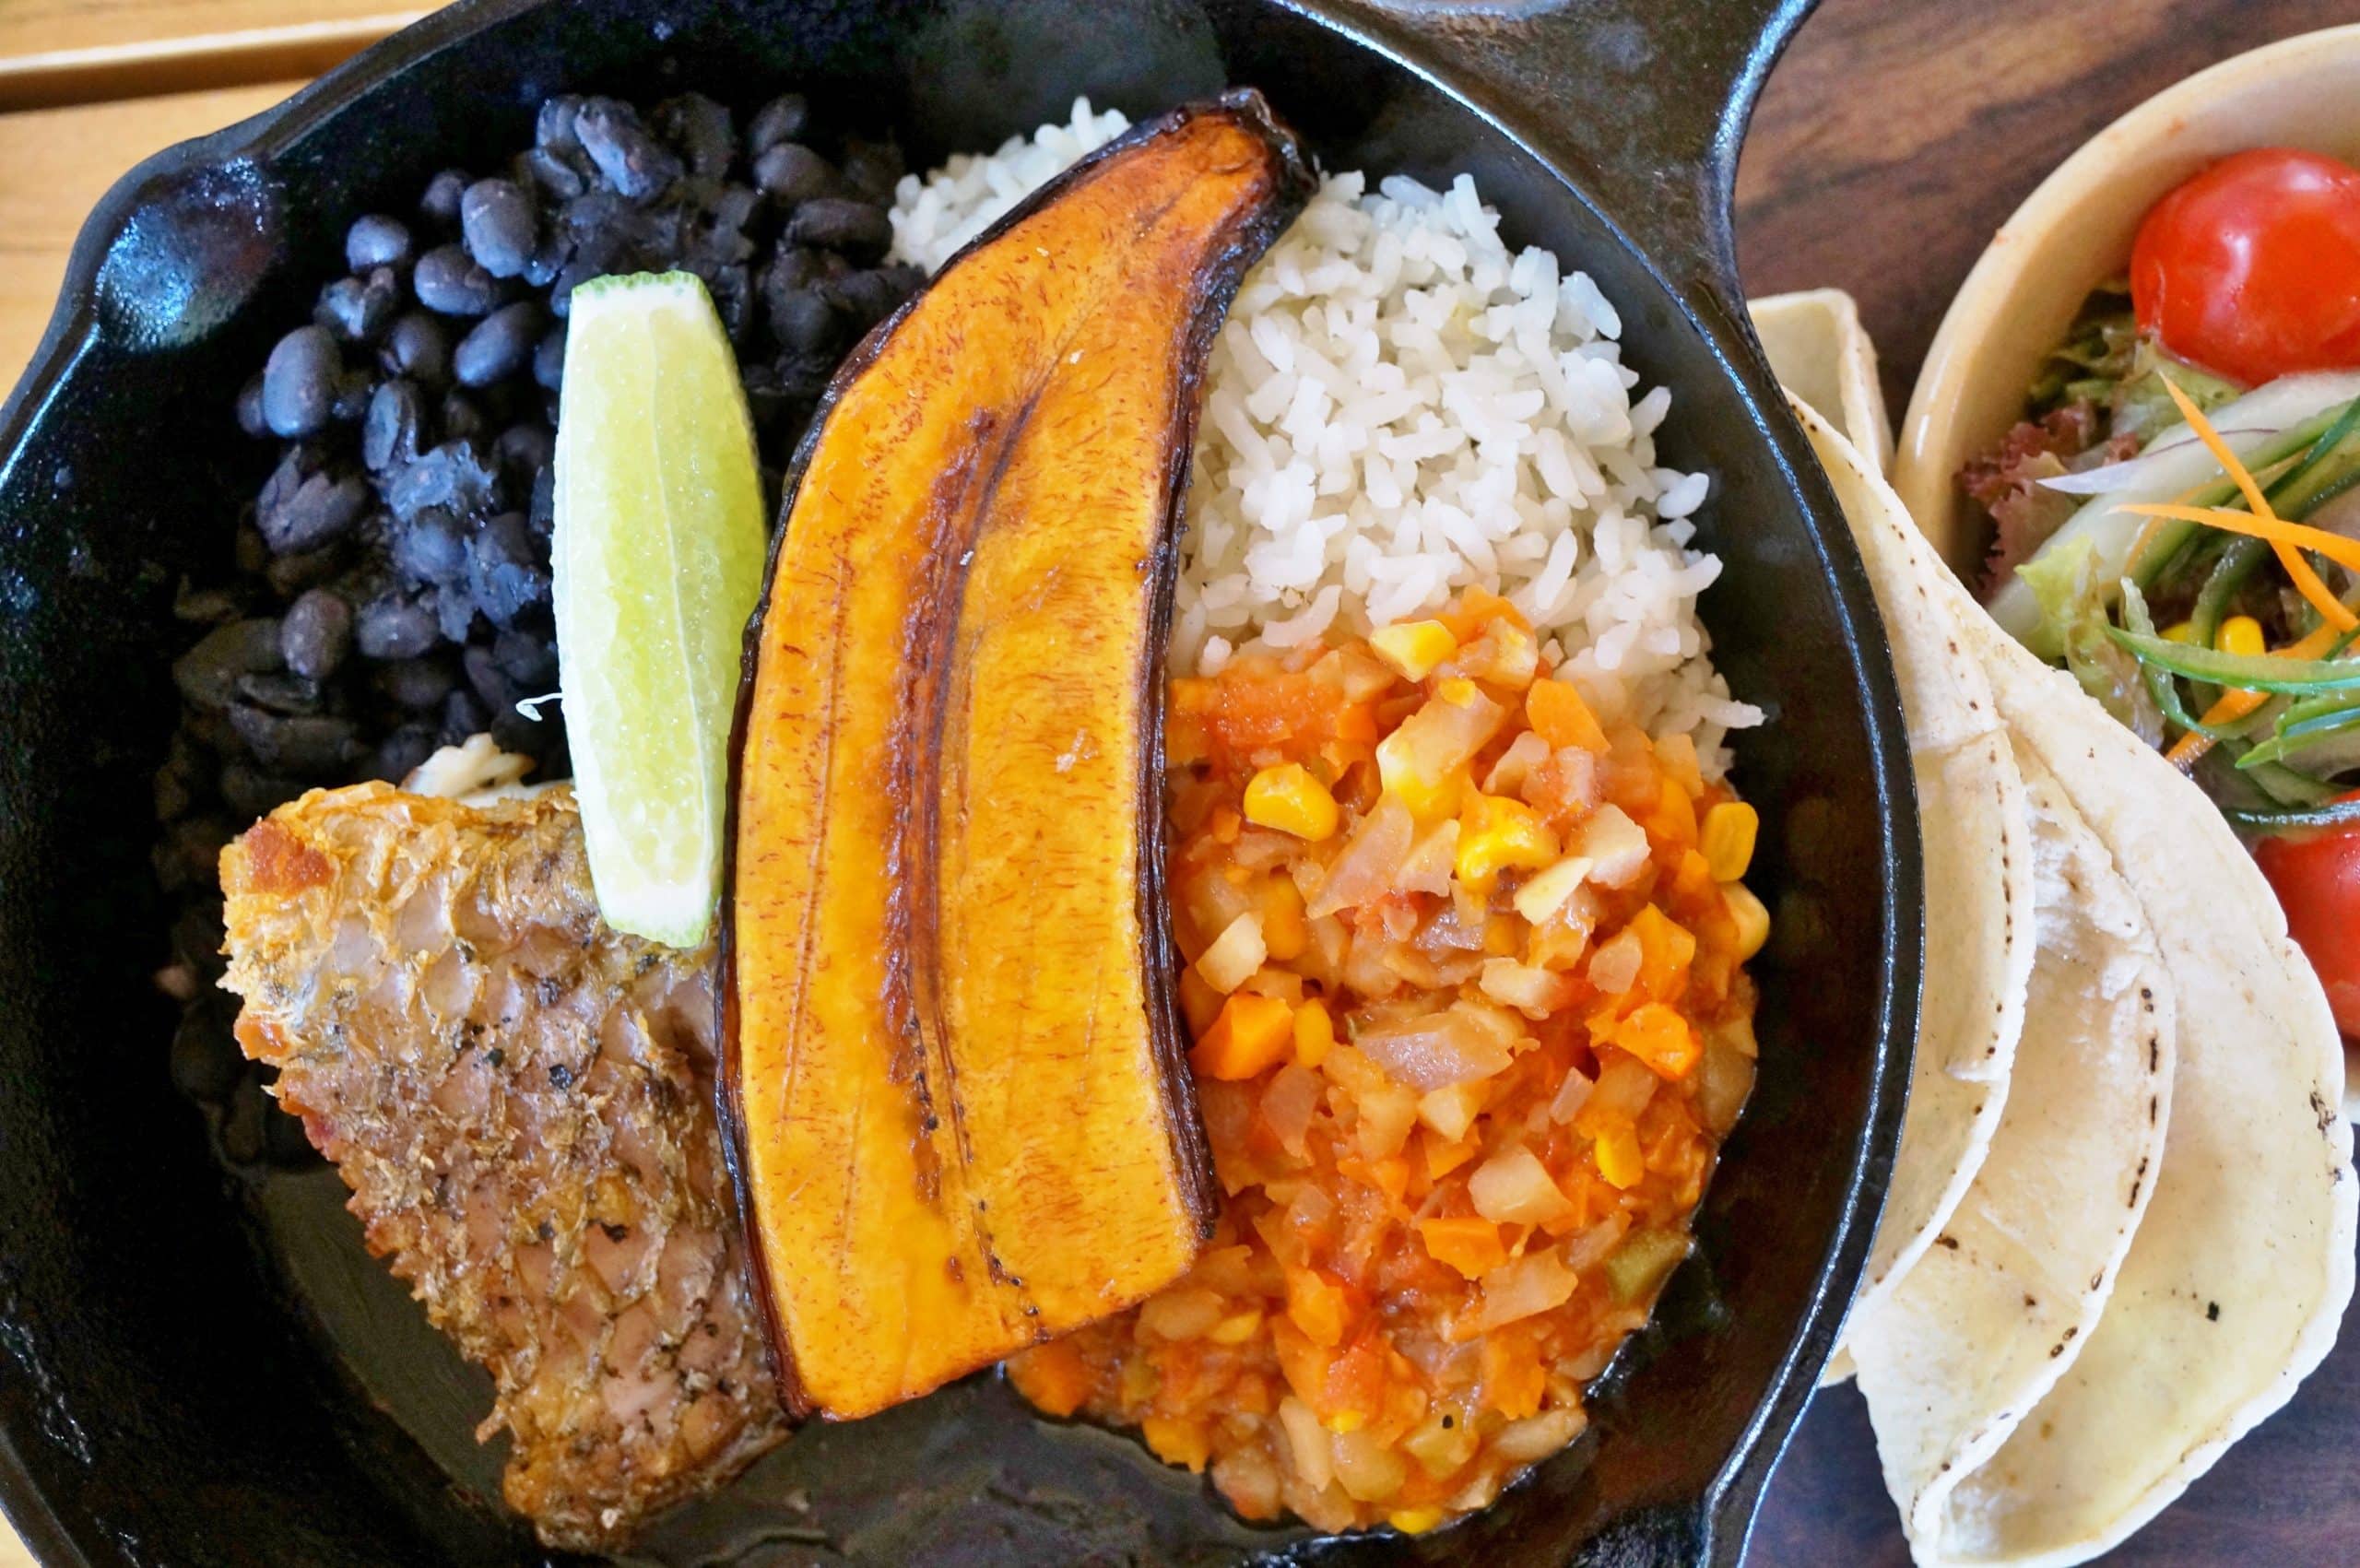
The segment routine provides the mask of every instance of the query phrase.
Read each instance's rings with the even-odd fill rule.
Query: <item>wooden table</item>
[[[1740,174],[1741,259],[1752,292],[1835,284],[1856,294],[1883,352],[1887,394],[1897,415],[1942,309],[1992,230],[2048,170],[2101,124],[2165,85],[2212,61],[2274,38],[2360,18],[2360,0],[1827,0],[1773,77]],[[231,122],[277,100],[305,77],[418,13],[385,0],[0,0],[0,382],[11,378],[39,339],[79,218],[117,173],[160,146]],[[2302,1568],[2360,1562],[2360,1497],[2352,1454],[2360,1444],[2360,1338],[2350,1339],[2298,1397],[2108,1562],[2189,1568],[2248,1560]],[[1764,1568],[1887,1568],[1908,1561],[1881,1483],[1861,1401],[1847,1388],[1819,1400],[1772,1488],[1752,1558]],[[0,1568],[20,1568],[30,1560],[0,1531]]]

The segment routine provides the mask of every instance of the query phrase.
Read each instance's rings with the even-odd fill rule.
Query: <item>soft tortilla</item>
[[[1951,607],[1915,578],[1910,541],[1915,537],[1882,483],[1867,471],[1858,453],[1807,404],[1795,407],[1852,525],[1886,624],[1911,737],[1928,889],[1924,994],[1901,1150],[1851,1321],[1871,1317],[1933,1243],[1974,1179],[2004,1113],[2035,955],[2035,868],[2029,805],[1988,679],[1963,641]],[[1830,1375],[1840,1378],[1849,1363],[1838,1362]]]
[[[2152,925],[2177,987],[2179,1057],[2165,1157],[2154,1193],[2104,1315],[2079,1358],[2029,1421],[1951,1496],[1941,1523],[1946,1562],[2024,1564],[2078,1563],[2118,1544],[2172,1502],[2236,1439],[2283,1405],[2329,1351],[2352,1292],[2360,1191],[2352,1165],[2352,1129],[2338,1113],[2343,1088],[2342,1047],[2318,979],[2290,938],[2274,895],[2209,799],[2177,770],[2112,719],[2065,673],[2047,668],[1978,611],[1966,623],[2012,734],[2045,765],[2110,851]],[[1924,546],[1929,572],[1960,606],[1975,607]]]
[[[2038,951],[2004,1118],[1979,1173],[1936,1243],[1877,1313],[1854,1319],[1847,1335],[1887,1482],[1921,1563],[1944,1560],[1943,1525],[1950,1495],[1992,1454],[2068,1370],[2092,1335],[2153,1193],[2165,1143],[2175,1056],[2173,988],[2140,906],[2102,843],[2037,763],[2025,766],[2038,875]]]
[[[1882,478],[1891,468],[1895,445],[1879,380],[1878,362],[1872,341],[1860,322],[1856,302],[1843,289],[1824,289],[1762,298],[1749,303],[1758,339],[1784,390],[1805,402],[1845,438],[1874,476]]]

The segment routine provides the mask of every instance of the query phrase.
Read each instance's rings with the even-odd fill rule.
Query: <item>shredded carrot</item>
[[[2119,509],[2133,514],[2189,522],[2275,543],[2282,541],[2304,549],[2313,550],[2354,571],[2360,572],[2360,542],[2305,525],[2259,517],[2233,510],[2160,503],[2131,503]]]
[[[2260,484],[2200,409],[2168,376],[2160,378],[2185,419],[2240,490],[2255,521],[2262,525],[2298,525],[2280,524]],[[2264,533],[2255,536],[2267,539],[2295,588],[2328,624],[2347,631],[2360,626],[2360,619],[2335,597],[2300,550],[2295,539]],[[2134,507],[2125,509],[2149,517],[2150,530],[2165,519],[2163,514]],[[2331,560],[2340,558],[2325,550]]]
[[[2206,726],[2215,727],[2249,715],[2268,701],[2270,694],[2260,690],[2236,690],[2224,693],[2201,719]],[[2331,624],[2320,627],[2294,644],[2272,652],[2272,656],[2298,660],[2314,660],[2327,656],[2342,638],[2342,631]],[[2201,731],[2191,731],[2182,737],[2166,753],[2167,758],[2186,772],[2212,749],[2216,741]]]

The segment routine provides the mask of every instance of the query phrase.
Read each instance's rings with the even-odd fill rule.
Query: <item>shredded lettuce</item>
[[[2109,612],[2106,577],[2095,546],[2084,537],[2059,542],[2017,570],[2039,605],[2039,623],[2026,642],[2036,654],[2053,663],[2060,660],[2090,696],[2150,745],[2160,746],[2165,737],[2164,716],[2149,691],[2137,658],[2116,643]]]
[[[2111,430],[2116,436],[2131,435],[2142,447],[2163,431],[2185,421],[2163,383],[2165,373],[2205,413],[2233,401],[2242,394],[2239,386],[2166,353],[2151,339],[2138,337],[2126,373],[2111,392]]]

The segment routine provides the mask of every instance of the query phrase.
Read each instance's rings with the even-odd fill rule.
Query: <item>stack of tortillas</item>
[[[2356,1200],[2340,1041],[2323,994],[2251,859],[2208,800],[2181,773],[2000,630],[1948,571],[1882,477],[1891,443],[1869,343],[1848,297],[1828,291],[1757,301],[1756,324],[1858,542],[1892,643],[1913,750],[1927,869],[1925,998],[1902,1147],[1874,1248],[1831,1376],[1856,1375],[1870,1408],[1885,1479],[1920,1564],[2057,1564],[2084,1562],[2114,1546],[2168,1504],[2235,1440],[2281,1406],[2328,1351],[2353,1290]]]

